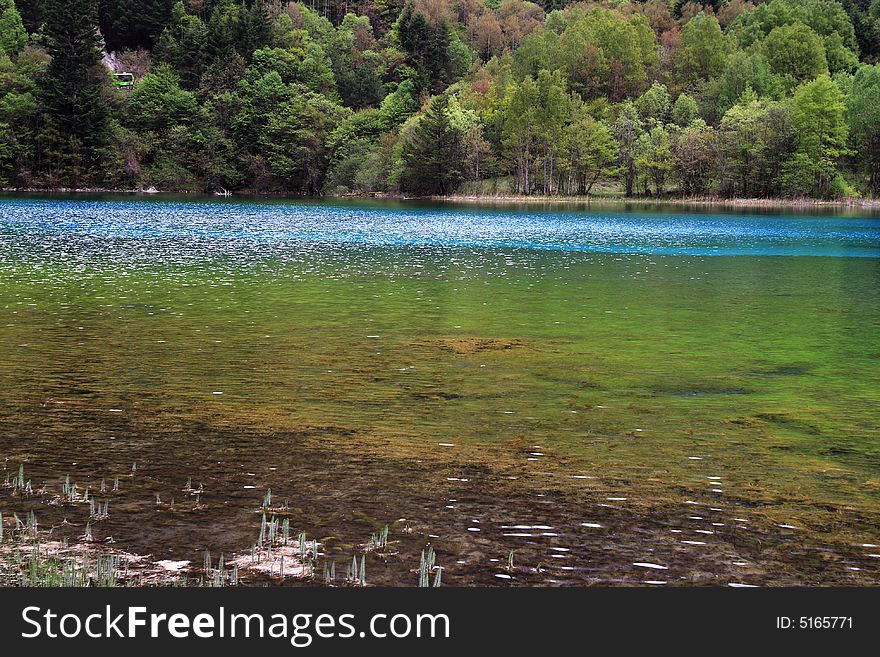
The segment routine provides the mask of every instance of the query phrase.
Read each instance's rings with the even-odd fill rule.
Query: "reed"
[[[435,568],[436,554],[432,546],[428,546],[427,550],[422,550],[419,569],[419,587],[430,587],[430,574]],[[440,586],[440,572],[441,568],[437,566],[437,573],[435,573],[434,586]]]
[[[369,546],[371,550],[382,550],[386,548],[388,544],[389,528],[387,524],[383,529],[378,532],[371,535]]]

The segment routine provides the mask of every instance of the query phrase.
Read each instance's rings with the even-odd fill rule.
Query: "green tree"
[[[764,56],[760,53],[738,51],[731,56],[722,74],[710,83],[707,94],[714,112],[711,120],[718,119],[737,103],[748,88],[760,98],[780,99],[784,92],[782,83],[772,71]]]
[[[650,88],[634,102],[638,110],[641,118],[645,122],[650,122],[658,124],[665,124],[669,118],[671,107],[671,99],[668,91],[666,85],[656,82],[654,82]]]
[[[180,87],[180,78],[170,65],[163,64],[142,79],[130,96],[129,102],[128,121],[133,128],[141,130],[164,131],[175,126],[192,122],[198,110],[198,105],[194,94]]]
[[[434,96],[420,116],[409,134],[403,136],[403,146],[402,155],[404,170],[401,180],[401,188],[405,191],[426,195],[446,195],[454,192],[462,181],[462,134],[451,124],[448,110],[450,101],[446,95]]]
[[[45,0],[42,5],[46,49],[52,58],[41,91],[41,101],[46,115],[46,128],[41,136],[45,168],[50,180],[73,185],[104,180],[101,174],[106,170],[110,137],[109,128],[109,108],[102,94],[108,76],[102,65],[101,42],[97,32],[97,0]]]
[[[868,187],[874,195],[880,194],[880,65],[864,65],[856,72],[847,98],[846,115],[849,127],[851,143],[857,155],[854,159],[854,164],[857,170],[866,175]]]
[[[108,51],[117,51],[125,49],[151,48],[169,21],[174,0],[99,0],[99,20],[101,32],[104,37]]]
[[[640,136],[636,146],[637,150],[636,165],[638,170],[644,177],[647,183],[653,185],[654,194],[658,196],[664,193],[666,180],[673,169],[674,161],[672,150],[672,142],[669,132],[665,126],[656,124]]]
[[[527,77],[519,84],[514,86],[508,97],[504,111],[503,143],[506,153],[515,164],[518,193],[531,194],[533,184],[532,175],[537,146],[537,126],[539,122],[538,98],[539,94],[538,86],[533,78]]]
[[[674,163],[675,171],[681,184],[681,192],[686,195],[696,195],[705,193],[710,187],[717,165],[718,150],[717,137],[715,130],[699,118],[689,124],[680,133],[673,146]]]
[[[621,105],[617,118],[613,126],[613,133],[618,143],[618,165],[624,185],[625,195],[629,197],[633,196],[637,170],[637,159],[639,151],[639,141],[644,131],[643,125],[637,110],[632,102],[628,101]]]
[[[672,108],[671,116],[673,123],[682,128],[689,125],[700,116],[699,108],[696,101],[687,94],[683,93],[678,96]]]
[[[804,84],[796,90],[792,100],[792,117],[797,136],[797,149],[794,156],[783,166],[783,175],[788,181],[788,191],[793,194],[804,193],[821,197],[832,195],[840,188],[839,172],[837,166],[841,157],[848,154],[847,143],[849,130],[845,118],[846,109],[844,96],[833,80],[826,74]],[[803,181],[810,183],[803,187]]]
[[[38,31],[42,21],[40,7],[42,0],[13,0],[21,17],[26,30],[30,33],[34,33]]]
[[[27,42],[27,34],[21,17],[13,0],[0,0],[0,56],[4,53],[10,56],[16,55],[24,46]]]
[[[823,44],[818,34],[801,22],[774,28],[762,42],[761,49],[773,72],[781,76],[788,88],[792,89],[802,82],[812,79],[828,71],[828,65]]]
[[[266,130],[261,136],[260,145],[274,176],[280,180],[281,189],[309,195],[318,195],[322,189],[329,156],[326,146],[328,136],[348,112],[331,100],[322,95],[313,93],[301,87],[292,90],[289,101],[276,108],[270,116]]]
[[[420,87],[433,91],[441,90],[448,83],[450,66],[449,49],[451,38],[451,29],[445,18],[441,18],[433,25],[421,11],[414,10],[414,5],[410,2],[406,6],[395,24],[395,31],[401,47],[406,54],[406,61],[415,73],[415,80]]]
[[[757,197],[777,196],[783,191],[779,164],[791,158],[795,150],[797,137],[791,116],[791,109],[789,103],[761,100],[748,88],[740,101],[726,112],[718,128],[720,192],[726,196]]]
[[[576,113],[573,121],[565,128],[562,145],[565,156],[565,166],[566,178],[563,187],[570,194],[589,195],[593,187],[600,177],[612,177],[618,174],[617,164],[618,144],[607,127],[593,118],[584,107]]]
[[[537,151],[541,167],[542,193],[547,194],[556,194],[556,166],[564,128],[570,114],[570,102],[562,72],[542,70],[539,74],[537,82],[537,108],[535,125],[537,141]]]
[[[730,27],[730,31],[735,34],[743,47],[748,48],[758,44],[776,28],[797,23],[801,23],[813,29],[821,38],[831,72],[853,69],[857,63],[859,49],[852,21],[841,3],[836,0],[772,0],[768,3],[760,4],[753,10],[740,14]]]
[[[205,66],[205,45],[207,37],[207,28],[199,17],[187,13],[183,2],[179,0],[173,7],[168,26],[162,32],[155,49],[155,56],[157,60],[171,64],[180,76],[185,87],[192,89],[197,87]]]
[[[681,33],[681,46],[676,55],[676,62],[679,73],[684,79],[692,82],[701,79],[708,79],[719,75],[723,70],[727,59],[728,47],[720,26],[714,15],[710,16],[701,12],[696,15],[686,24]]]

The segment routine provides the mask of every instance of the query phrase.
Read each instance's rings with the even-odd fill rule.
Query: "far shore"
[[[320,196],[295,196],[278,193],[256,192],[252,190],[239,190],[235,192],[202,192],[183,190],[88,188],[15,188],[1,187],[0,193],[11,194],[111,194],[156,196],[171,195],[183,196],[248,197],[313,200],[318,199],[362,199],[400,201],[423,201],[486,204],[515,204],[630,205],[709,206],[739,208],[787,209],[823,208],[880,208],[880,198],[851,198],[829,199],[795,198],[730,198],[714,196],[666,197],[627,197],[620,195],[601,195],[583,196],[487,194],[483,195],[455,194],[440,196],[422,196],[393,193],[355,193]]]
[[[800,208],[825,207],[880,208],[880,199],[843,198],[830,200],[805,198],[736,198],[714,197],[661,197],[583,196],[511,195],[451,195],[428,197],[430,200],[472,203],[526,203],[545,204],[549,203],[570,204],[587,204],[652,205],[672,205],[719,206],[753,208]]]

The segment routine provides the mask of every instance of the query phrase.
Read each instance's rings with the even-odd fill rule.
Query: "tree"
[[[102,66],[101,42],[97,32],[97,0],[45,0],[42,6],[46,47],[52,58],[41,91],[41,99],[46,118],[46,128],[41,137],[47,172],[51,180],[77,185],[84,182],[102,180],[101,173],[105,169],[109,139],[109,108],[101,93],[108,76]]]
[[[101,32],[104,37],[108,51],[143,48],[150,49],[169,21],[174,0],[99,0],[99,19]]]
[[[787,88],[792,89],[802,82],[828,72],[828,65],[823,44],[819,36],[812,29],[801,23],[795,23],[774,28],[762,42],[762,52],[766,58],[773,72],[781,76]]]
[[[4,53],[10,56],[16,55],[24,46],[27,42],[27,34],[21,17],[13,0],[0,0],[0,56]]]
[[[207,37],[207,28],[199,17],[188,14],[182,1],[178,0],[173,7],[169,23],[159,38],[155,51],[156,58],[173,66],[180,76],[184,86],[191,89],[197,87],[205,66],[205,44]]]
[[[170,129],[176,125],[192,123],[198,109],[198,105],[194,94],[180,87],[180,79],[176,72],[167,64],[163,64],[142,79],[130,96],[129,103],[128,121],[133,128],[143,131],[161,131]]]
[[[611,177],[617,175],[617,164],[618,145],[608,128],[594,119],[585,108],[581,108],[572,122],[565,128],[563,142],[566,163],[567,179],[564,185],[565,190],[570,194],[589,195],[594,185],[600,177]]]
[[[537,108],[535,125],[537,141],[537,152],[541,166],[542,194],[556,194],[556,164],[564,127],[570,113],[570,101],[561,71],[542,70],[539,74],[537,82]]]
[[[606,93],[611,101],[617,101],[627,96],[635,95],[645,89],[648,77],[648,70],[657,63],[657,52],[654,34],[646,18],[638,14],[627,17],[609,9],[597,8],[589,11],[583,17],[572,20],[562,37],[561,44],[570,40],[569,50],[573,49],[575,54],[564,55],[570,71],[585,70],[580,75],[587,78],[597,74],[601,85],[596,90]],[[597,64],[591,61],[598,56]],[[586,97],[596,97],[594,92]]]
[[[618,163],[623,180],[626,196],[631,197],[634,191],[637,169],[636,161],[638,156],[638,146],[639,140],[644,131],[642,123],[637,110],[632,102],[626,101],[621,107],[613,127],[613,132],[618,144]]]
[[[370,49],[375,46],[369,19],[365,17],[358,17],[348,13],[342,23],[336,31],[331,42],[329,53],[339,93],[345,105],[357,109],[377,106],[385,94],[378,71],[380,63],[377,53]]]
[[[666,123],[669,117],[671,105],[671,100],[666,85],[656,82],[654,82],[650,88],[634,102],[638,110],[641,118],[645,122],[652,122],[658,124],[662,124]]]
[[[674,124],[683,128],[689,125],[700,117],[699,108],[696,101],[687,94],[683,93],[678,96],[675,102],[672,109],[671,117]]]
[[[449,56],[450,36],[450,28],[445,18],[441,18],[433,25],[422,12],[415,9],[413,3],[408,3],[404,9],[395,25],[397,37],[401,47],[407,55],[407,63],[416,74],[416,80],[420,87],[433,91],[438,91],[444,87],[448,79],[450,61]]]
[[[748,48],[758,43],[775,28],[799,22],[813,29],[824,40],[830,37],[839,40],[840,46],[849,50],[854,54],[858,54],[858,46],[852,22],[843,6],[836,0],[772,0],[767,3],[760,4],[751,11],[741,13],[731,25],[731,30],[737,37],[743,48]]]
[[[778,196],[784,190],[780,174],[780,164],[790,159],[795,151],[797,135],[792,121],[790,104],[760,99],[748,88],[738,103],[726,112],[718,128],[720,190],[722,194],[729,196],[754,197]]]
[[[714,112],[713,119],[721,117],[740,100],[744,92],[749,89],[756,94],[758,98],[779,99],[783,94],[783,86],[780,80],[771,70],[764,56],[758,52],[745,52],[739,51],[731,56],[722,74],[710,83],[707,96],[714,101],[711,108]]]
[[[681,33],[681,47],[677,54],[677,66],[680,73],[686,80],[693,81],[712,78],[720,74],[724,68],[727,57],[727,44],[717,19],[714,15],[709,16],[701,12],[696,15],[686,24]]]
[[[42,21],[41,18],[40,5],[43,0],[13,0],[20,15],[27,32],[33,33],[38,31]]]
[[[858,156],[853,159],[856,168],[867,176],[868,187],[874,195],[880,194],[880,65],[864,65],[858,69],[852,82],[846,105],[846,115],[849,126],[851,143]]]
[[[265,153],[272,172],[280,181],[282,189],[315,196],[321,192],[328,161],[326,146],[327,137],[348,112],[322,95],[312,93],[304,88],[294,89],[289,101],[277,108],[270,116],[266,131],[261,135],[260,146]]]
[[[672,151],[672,143],[669,132],[664,125],[655,124],[651,129],[642,134],[637,141],[637,149],[636,166],[654,188],[654,194],[658,196],[663,194],[667,177],[673,168],[674,162]]]
[[[445,195],[454,192],[462,180],[462,135],[451,125],[448,113],[449,99],[445,94],[433,97],[419,117],[410,133],[404,136],[402,156],[404,167],[401,183],[402,190],[424,195]]]
[[[506,153],[514,162],[516,171],[518,193],[530,194],[532,187],[532,169],[536,151],[538,114],[538,88],[534,78],[528,77],[515,86],[508,97],[504,113],[503,141]]]
[[[673,145],[674,167],[680,181],[682,193],[686,195],[698,195],[706,192],[710,185],[717,163],[718,148],[715,130],[700,119],[691,122],[681,132]]]
[[[793,158],[784,165],[783,174],[789,181],[790,193],[804,192],[823,197],[833,194],[839,182],[837,164],[840,158],[848,153],[847,142],[849,129],[845,121],[845,99],[835,82],[826,74],[802,85],[796,90],[792,100],[792,117],[797,136],[797,149]],[[803,188],[799,181],[809,181],[808,188]]]

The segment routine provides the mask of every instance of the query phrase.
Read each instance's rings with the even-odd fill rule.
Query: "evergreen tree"
[[[428,195],[445,195],[455,192],[462,179],[462,135],[451,125],[448,114],[449,100],[444,94],[432,99],[427,108],[404,143],[403,154],[405,169],[401,181],[402,188],[407,191]]]
[[[416,80],[420,87],[438,92],[447,82],[449,67],[449,47],[451,38],[449,26],[445,19],[440,19],[436,25],[432,25],[423,13],[415,10],[410,2],[403,10],[396,25],[398,39],[402,48],[406,54],[406,61],[416,74]]]
[[[255,0],[244,16],[242,54],[247,60],[257,50],[267,46],[272,42],[273,23],[270,14],[267,0]]]
[[[40,92],[45,118],[45,127],[41,139],[44,172],[48,175],[48,181],[76,185],[98,179],[104,167],[109,139],[109,109],[102,95],[102,90],[107,74],[102,64],[101,40],[97,30],[97,0],[45,0],[42,5],[46,49],[52,58]]]
[[[40,5],[42,0],[14,0],[17,9],[28,32],[32,33],[38,31],[41,22]]]
[[[207,37],[207,28],[199,17],[188,14],[182,1],[178,0],[173,7],[170,22],[159,38],[155,51],[155,56],[157,60],[171,64],[180,75],[183,85],[188,88],[195,88],[199,83],[205,64],[204,48]]]
[[[100,0],[99,10],[100,26],[108,51],[142,48],[151,49],[170,19],[174,0]]]
[[[0,56],[4,53],[11,56],[16,54],[24,46],[27,41],[27,35],[20,15],[13,0],[0,0]]]

